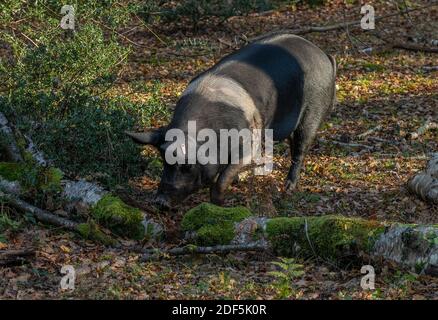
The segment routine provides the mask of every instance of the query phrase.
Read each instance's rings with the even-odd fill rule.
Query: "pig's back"
[[[324,52],[312,43],[300,37],[290,34],[281,34],[281,33],[264,37],[221,60],[218,64],[209,70],[217,76],[230,78],[240,84],[249,94],[258,110],[264,127],[274,129],[274,140],[280,140],[288,137],[298,124],[303,112],[314,97],[323,95],[331,91],[333,70],[330,60]]]

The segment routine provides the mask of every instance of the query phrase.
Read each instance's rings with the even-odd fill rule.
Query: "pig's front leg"
[[[210,189],[210,199],[212,203],[218,205],[222,206],[224,202],[224,195],[228,187],[233,181],[236,176],[243,167],[243,164],[229,164],[223,172],[219,176],[217,180]]]

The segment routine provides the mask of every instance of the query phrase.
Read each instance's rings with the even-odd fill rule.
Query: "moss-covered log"
[[[130,206],[125,203],[118,197],[105,190],[96,184],[81,180],[79,181],[63,181],[63,197],[72,202],[79,202],[82,207],[86,207],[91,217],[99,224],[107,228],[116,234],[121,236],[139,240],[145,238],[159,240],[163,235],[164,228],[160,224],[149,218],[140,210]]]
[[[31,167],[21,163],[0,163],[0,190],[4,191],[0,194],[0,198],[21,210],[30,211],[21,203],[25,203],[17,197],[26,196],[32,189],[33,193],[37,192],[58,191],[68,202],[66,206],[70,206],[73,202],[76,207],[85,208],[89,217],[89,222],[78,224],[79,228],[68,226],[70,224],[58,221],[65,220],[49,212],[36,208],[31,211],[39,221],[64,227],[78,232],[87,239],[100,240],[106,244],[111,242],[104,235],[99,233],[98,225],[107,228],[117,235],[138,240],[146,238],[157,239],[161,237],[163,230],[161,226],[150,219],[141,211],[126,204],[122,200],[94,184],[83,181],[68,181],[62,180],[62,173],[58,170],[53,168]],[[37,214],[43,212],[45,214]]]
[[[246,207],[225,208],[212,205],[207,203],[203,203],[187,212],[182,221],[182,230],[187,232],[187,236],[188,238],[192,237],[197,244],[206,246],[227,244],[231,242],[234,238],[236,236],[234,228],[235,223],[239,222],[251,216],[251,212]]]
[[[38,220],[44,223],[64,228],[65,229],[79,233],[83,238],[96,241],[108,245],[113,245],[117,242],[111,236],[106,233],[96,224],[93,221],[81,223],[75,222],[53,214],[45,210],[36,207],[24,201],[13,195],[5,193],[0,190],[0,199],[7,202],[9,205],[34,216]]]
[[[409,181],[408,186],[411,192],[415,193],[424,200],[434,203],[438,204],[438,153],[434,153],[431,158],[427,165],[425,170],[419,173],[413,178]]]
[[[341,266],[364,262],[363,260],[374,259],[391,261],[420,273],[438,275],[438,225],[427,226],[423,225],[386,224],[373,220],[332,215],[316,217],[290,217],[268,218],[241,215],[242,208],[230,208],[226,209],[209,204],[202,204],[187,213],[183,221],[184,227],[190,239],[197,245],[208,243],[210,245],[247,245],[256,248],[264,247],[278,255],[309,258],[314,257],[323,261]],[[222,219],[216,219],[225,209],[227,217],[226,221],[233,222],[232,239],[229,235],[230,230],[224,231]],[[211,241],[205,238],[206,234],[204,230],[217,230],[209,235],[212,235]],[[218,232],[224,234],[220,237],[215,237]],[[220,243],[212,243],[219,239]]]
[[[0,151],[6,152],[7,156],[0,157],[4,161],[0,163],[0,190],[2,194],[1,198],[22,210],[29,205],[36,209],[33,212],[36,218],[46,223],[50,223],[76,231],[86,238],[97,240],[108,243],[108,237],[99,231],[99,225],[107,228],[116,235],[136,239],[152,238],[156,239],[161,237],[163,229],[160,225],[147,217],[143,212],[124,203],[121,199],[100,187],[96,184],[84,181],[73,181],[64,179],[62,171],[53,166],[38,149],[31,139],[23,135],[10,124],[4,114],[0,113]],[[87,223],[75,223],[59,217],[49,212],[35,207],[19,198],[45,198],[48,194],[61,199],[60,203],[64,205],[65,211],[69,212],[80,207],[83,214],[88,215]]]

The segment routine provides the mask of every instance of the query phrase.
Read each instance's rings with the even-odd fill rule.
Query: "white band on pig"
[[[185,96],[194,93],[198,93],[207,99],[212,102],[222,102],[239,109],[244,113],[245,117],[250,125],[256,128],[261,128],[262,124],[262,119],[260,113],[248,91],[240,84],[234,80],[225,76],[218,76],[213,73],[209,73],[191,82],[181,96]]]

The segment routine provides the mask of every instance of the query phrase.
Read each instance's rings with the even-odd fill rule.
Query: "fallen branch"
[[[236,245],[223,245],[202,247],[191,245],[164,250],[156,249],[152,249],[144,250],[142,255],[141,261],[148,261],[161,258],[167,255],[172,256],[176,256],[190,254],[224,254],[237,251],[241,252],[252,251],[265,251],[267,250],[266,246],[255,243],[248,243],[250,244]]]
[[[16,209],[32,215],[37,220],[44,223],[60,227],[70,231],[74,231],[86,239],[98,241],[100,243],[113,246],[117,244],[116,240],[110,236],[110,232],[95,224],[93,221],[81,223],[75,222],[34,206],[22,200],[15,196],[0,191],[0,199],[7,202],[12,207],[16,208]]]
[[[4,200],[10,205],[15,208],[21,211],[32,214],[36,219],[44,223],[46,223],[64,228],[68,230],[76,231],[79,224],[70,220],[61,217],[44,210],[38,208],[24,201],[13,195],[8,194],[0,191],[0,199]]]
[[[426,121],[426,123],[419,128],[418,128],[416,132],[413,132],[409,134],[409,138],[412,140],[418,139],[419,137],[423,135],[430,130],[434,129],[438,129],[438,123],[431,121],[431,119],[430,119]]]
[[[410,51],[421,52],[438,53],[438,48],[429,47],[412,43],[402,42],[393,42],[388,40],[384,40],[387,42],[394,48],[407,50]]]
[[[315,32],[324,32],[337,30],[355,26],[359,26],[361,24],[361,20],[356,20],[352,21],[346,22],[341,22],[330,25],[324,26],[309,26],[297,29],[287,30],[291,33],[298,35],[302,35]],[[375,17],[375,22],[392,17],[402,15],[411,12],[425,9],[434,6],[438,5],[438,1],[434,1],[421,7],[404,10],[401,10],[397,12]]]
[[[28,154],[30,154],[37,165],[45,167],[51,165],[51,162],[47,160],[46,159],[44,155],[37,147],[31,138],[25,135],[24,134],[24,138],[27,140],[27,144],[25,149]]]
[[[22,250],[14,250],[4,251],[0,250],[0,265],[1,267],[10,266],[20,265],[24,263],[35,256],[35,250],[33,249],[26,249]]]

